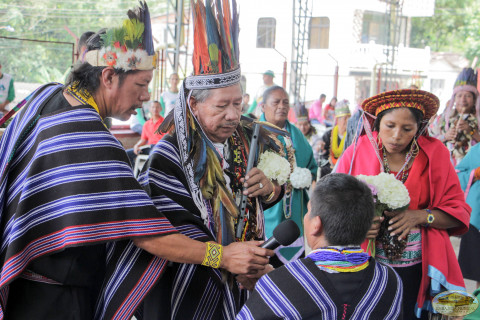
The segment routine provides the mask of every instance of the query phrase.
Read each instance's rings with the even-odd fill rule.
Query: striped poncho
[[[63,87],[57,84],[49,84],[39,89],[10,125],[0,140],[0,221],[1,227],[0,318],[32,318],[30,313],[35,312],[34,318],[68,319],[129,319],[147,292],[162,272],[165,261],[156,258],[136,247],[128,238],[139,236],[165,235],[177,232],[166,219],[159,213],[133,176],[124,149],[104,126],[98,113],[88,105],[71,107],[62,95]],[[44,286],[44,294],[36,294],[32,287]],[[30,301],[26,309],[20,302]]]
[[[172,263],[152,293],[146,297],[144,307],[144,319],[234,319],[236,314],[246,300],[247,294],[246,290],[240,290],[232,275],[227,272],[200,265]],[[217,241],[215,235],[216,226],[213,216],[212,207],[209,200],[202,198],[210,218],[207,224],[203,221],[200,210],[194,201],[189,186],[185,170],[181,160],[176,134],[172,135],[166,135],[154,148],[148,163],[139,178],[141,184],[147,191],[159,211],[166,216],[181,233],[195,240],[204,242],[211,241]],[[270,204],[258,204],[266,209]],[[233,157],[225,159],[230,165]]]
[[[300,319],[338,320],[351,319],[403,319],[402,312],[402,284],[398,275],[389,267],[376,262],[372,258],[367,269],[353,273],[330,274],[319,269],[310,258],[304,258],[290,263],[263,276],[257,283],[254,291],[238,315],[236,320],[259,319]],[[352,284],[359,283],[350,287],[354,290],[340,293],[342,288]]]

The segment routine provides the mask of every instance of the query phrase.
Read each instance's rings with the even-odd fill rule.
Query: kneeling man
[[[313,250],[306,258],[291,263],[267,274],[258,281],[254,291],[236,319],[354,319],[360,316],[364,319],[402,319],[402,284],[398,275],[389,267],[377,262],[366,254],[360,247],[365,238],[373,217],[374,207],[372,195],[369,187],[354,177],[345,174],[335,173],[326,176],[319,180],[308,206],[308,212],[304,219],[305,231],[308,243]]]

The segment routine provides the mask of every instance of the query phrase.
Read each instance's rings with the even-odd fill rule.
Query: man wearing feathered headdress
[[[235,278],[232,273],[218,267],[216,260],[222,258],[223,246],[244,241],[265,239],[263,210],[276,203],[283,193],[281,187],[267,178],[261,170],[254,168],[247,172],[247,167],[253,128],[253,120],[241,117],[242,89],[240,83],[241,74],[239,64],[238,31],[238,18],[235,0],[230,4],[228,0],[206,1],[192,1],[194,21],[194,74],[186,78],[182,84],[174,111],[169,114],[159,130],[168,133],[154,148],[150,160],[138,178],[157,206],[180,232],[194,239],[206,242],[211,250],[205,257],[203,266],[174,263],[168,267],[165,275],[145,300],[143,311],[147,319],[233,319],[246,299],[246,290],[240,290],[238,280],[243,286],[251,287],[251,282],[244,276]],[[277,134],[287,134],[283,130],[264,124],[260,130],[258,141],[258,154],[268,150],[281,151]],[[248,196],[246,214],[243,219],[239,209],[243,193]]]
[[[88,39],[88,48],[83,61],[74,67],[65,86],[53,83],[42,86],[35,92],[7,129],[0,141],[0,221],[2,226],[0,285],[0,318],[19,319],[130,319],[145,295],[161,275],[167,262],[155,255],[179,262],[202,264],[209,246],[179,233],[156,207],[134,177],[124,149],[102,123],[107,116],[127,120],[142,103],[149,100],[148,85],[151,80],[155,61],[148,8],[144,2],[140,7],[129,13],[122,27],[102,31]],[[269,259],[258,256],[272,253],[254,243],[228,246],[224,248],[223,258],[215,262],[221,267],[237,274],[262,269]]]

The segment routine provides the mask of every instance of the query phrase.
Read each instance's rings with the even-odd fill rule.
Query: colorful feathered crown
[[[237,4],[235,0],[232,0],[232,10],[228,0],[206,0],[204,5],[203,0],[192,0],[194,31],[194,48],[193,57],[194,75],[220,74],[229,72],[239,68],[239,58],[238,35],[239,34]]]
[[[455,82],[454,87],[455,88],[459,86],[470,85],[476,88],[477,86],[477,75],[475,71],[471,68],[464,68],[458,76]]]
[[[101,49],[88,51],[85,56],[85,61],[94,66],[109,66],[127,71],[132,70],[154,70],[156,61],[153,41],[150,15],[146,1],[140,2],[140,6],[133,10],[129,10],[127,14],[129,18],[124,20],[121,27],[107,29],[105,33],[101,35],[102,48]]]

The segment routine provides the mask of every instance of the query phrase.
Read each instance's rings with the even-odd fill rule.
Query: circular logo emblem
[[[464,291],[446,291],[436,295],[433,300],[432,303],[434,310],[441,314],[451,316],[464,316],[469,314],[475,311],[478,307],[479,302],[477,298],[471,294]]]

